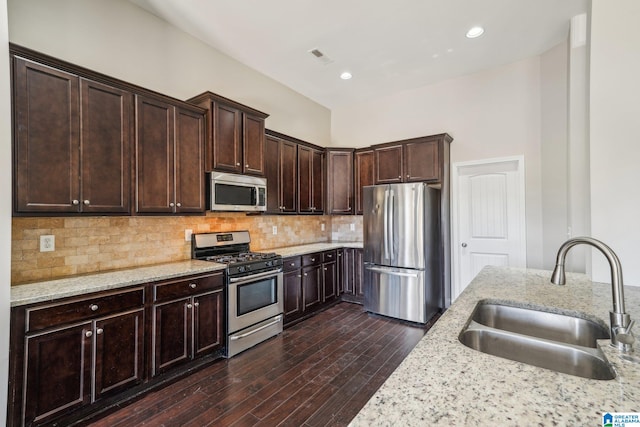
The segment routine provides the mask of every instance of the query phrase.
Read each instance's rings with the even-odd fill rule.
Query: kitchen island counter
[[[465,346],[458,341],[458,335],[465,325],[478,301],[487,299],[511,301],[524,306],[531,305],[557,308],[559,312],[579,312],[599,318],[607,324],[612,306],[611,285],[592,282],[585,275],[568,273],[566,286],[559,286],[549,283],[551,272],[501,267],[485,267],[369,401],[352,422],[352,426],[433,425],[601,425],[604,412],[640,412],[640,343],[636,341],[636,352],[625,356],[609,345],[609,340],[600,340],[599,344],[618,375],[611,381],[592,380],[556,372],[482,353]],[[640,320],[640,287],[627,287],[625,291],[626,309],[634,320]]]

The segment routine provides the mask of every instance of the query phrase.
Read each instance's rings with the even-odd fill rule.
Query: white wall
[[[640,0],[593,0],[591,17],[590,86],[590,124],[591,226],[592,235],[608,244],[619,256],[623,267],[625,284],[640,285],[640,263],[638,259],[640,238],[640,191],[638,187],[640,182],[640,36],[637,31],[637,24],[640,20]],[[592,262],[592,275],[594,280],[608,282],[610,278],[608,265],[601,254],[594,252]]]
[[[332,110],[332,146],[362,146],[443,132],[449,133],[454,139],[451,146],[452,162],[521,155],[525,156],[526,170],[527,258],[528,266],[538,268],[543,265],[542,244],[541,161],[540,133],[541,129],[541,88],[540,57],[534,57],[498,68],[442,82],[415,90],[402,92],[370,102],[340,108]]]
[[[209,90],[270,114],[266,124],[268,128],[324,146],[330,144],[330,110],[221,53],[126,0],[59,0],[53,1],[31,0],[9,0],[9,37],[12,42],[180,99],[185,99]]]
[[[7,399],[9,340],[10,296],[10,272],[11,238],[11,125],[8,43],[7,6],[6,0],[0,0],[0,200],[4,201],[0,206],[0,425],[4,425],[6,418]]]
[[[543,259],[542,266],[546,269],[552,269],[555,265],[555,259],[553,255],[567,238],[568,220],[568,172],[567,168],[568,156],[568,125],[567,121],[568,99],[568,51],[568,43],[564,42],[558,45],[541,56],[541,88],[541,162],[543,169],[541,176],[542,187]]]

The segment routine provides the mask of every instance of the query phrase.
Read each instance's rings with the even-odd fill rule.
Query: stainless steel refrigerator
[[[443,244],[440,231],[440,191],[422,183],[402,184],[379,185],[364,187],[364,209],[363,214],[364,226],[364,307],[366,311],[417,323],[426,323],[439,311],[444,307],[444,282],[442,264]]]

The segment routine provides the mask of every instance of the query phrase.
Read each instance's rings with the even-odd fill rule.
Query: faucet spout
[[[567,253],[573,247],[579,244],[586,244],[596,248],[607,258],[611,272],[611,280],[613,309],[610,313],[611,331],[611,341],[614,346],[624,351],[631,351],[631,347],[633,340],[631,333],[631,329],[634,323],[625,311],[624,295],[622,269],[619,259],[613,250],[608,246],[599,240],[588,237],[577,237],[568,240],[562,244],[558,251],[556,259],[556,265],[551,277],[551,282],[558,285],[564,285],[566,281],[564,265]]]

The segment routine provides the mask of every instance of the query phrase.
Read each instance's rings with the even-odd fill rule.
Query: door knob
[[[468,247],[467,246],[467,243],[463,243],[460,245],[464,248]]]

